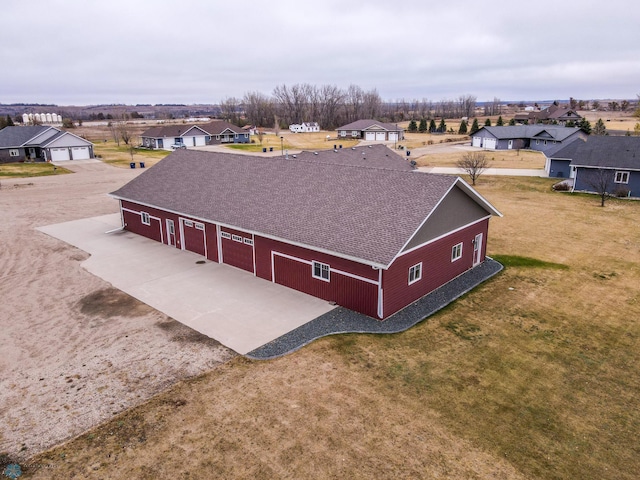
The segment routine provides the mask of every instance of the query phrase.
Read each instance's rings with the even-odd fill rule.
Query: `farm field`
[[[31,458],[28,463],[50,466],[26,473],[24,478],[302,478],[444,478],[565,479],[570,478],[635,479],[640,468],[637,439],[640,432],[638,365],[640,361],[640,230],[640,204],[613,199],[602,209],[594,196],[551,192],[552,179],[481,176],[477,189],[505,215],[491,221],[487,252],[505,263],[505,271],[409,331],[391,336],[341,335],[318,340],[294,353],[274,360],[259,362],[237,357],[211,371],[184,381],[69,442]]]

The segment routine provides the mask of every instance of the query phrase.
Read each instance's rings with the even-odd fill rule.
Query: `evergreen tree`
[[[504,126],[504,122],[502,118],[502,116],[499,116],[498,120],[497,121],[496,126]]]
[[[484,125],[487,126],[491,126],[491,120],[488,118],[487,118]]]
[[[516,124],[515,118],[511,118],[509,121],[508,125],[511,126],[515,126]]]
[[[438,131],[442,133],[446,132],[446,124],[444,118],[442,118],[440,122],[438,127]]]
[[[458,129],[458,134],[466,134],[468,129],[467,124],[467,122],[463,119],[460,124],[459,131]]]
[[[13,121],[10,115],[7,115],[6,120],[6,126],[15,126]]]
[[[592,130],[590,122],[587,119],[583,117],[578,124],[578,127],[582,130],[587,134],[590,135]]]
[[[570,120],[566,122],[565,127],[574,127],[576,126],[574,121]]]
[[[417,132],[417,126],[415,120],[412,119],[409,124],[408,129],[409,132],[413,133]]]
[[[470,132],[472,134],[479,130],[479,126],[477,118],[474,118],[474,120],[471,127]]]
[[[429,132],[433,133],[434,132],[435,132],[437,128],[435,123],[434,119],[431,119],[429,126]]]
[[[604,123],[600,117],[596,123],[593,129],[593,134],[596,135],[606,135],[606,127]]]
[[[427,130],[427,123],[425,118],[422,118],[420,121],[418,128],[418,131],[421,133],[425,133]]]

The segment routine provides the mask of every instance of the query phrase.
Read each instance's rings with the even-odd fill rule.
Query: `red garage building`
[[[374,147],[303,153],[295,156],[273,158],[183,150],[176,151],[112,194],[119,201],[124,228],[173,247],[195,252],[213,261],[234,266],[266,280],[278,283],[382,320],[485,260],[489,217],[501,214],[463,180],[457,177],[413,172],[409,164],[384,146]]]

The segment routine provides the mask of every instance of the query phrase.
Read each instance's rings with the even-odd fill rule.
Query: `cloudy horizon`
[[[7,0],[3,5],[5,40],[0,46],[3,69],[0,103],[35,103],[68,105],[125,104],[211,104],[256,91],[269,95],[278,84],[335,85],[345,90],[351,83],[367,90],[376,89],[384,101],[423,99],[438,101],[472,94],[480,103],[498,98],[502,101],[577,99],[635,99],[640,92],[640,52],[638,46],[640,4],[621,0],[603,2],[539,0],[531,12],[525,3],[502,0],[479,2],[461,0],[450,6],[410,0],[395,5],[379,0],[368,1],[354,8],[336,0],[305,2],[282,0],[256,5],[201,0],[84,2],[76,0]]]

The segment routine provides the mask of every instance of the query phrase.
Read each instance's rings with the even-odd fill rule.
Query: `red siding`
[[[222,238],[223,262],[253,273],[255,253],[255,275],[272,282],[272,266],[275,273],[275,279],[278,283],[377,318],[379,272],[368,265],[255,235],[253,239],[254,246]],[[397,258],[388,270],[383,271],[383,313],[386,318],[469,269],[473,263],[473,240],[477,234],[483,233],[481,260],[485,258],[488,226],[488,218],[478,223]],[[176,247],[181,248],[179,216],[159,210],[123,201],[122,207],[137,212],[143,211],[161,220],[151,219],[151,226],[142,225],[140,214],[123,211],[126,229],[157,241],[161,241],[160,227],[162,230],[162,241],[167,244],[166,218],[174,220],[176,228]],[[216,224],[205,223],[207,258],[218,261]],[[201,230],[185,228],[186,248],[191,249],[201,249],[198,253],[205,254]],[[330,282],[312,277],[312,260],[330,265]],[[422,262],[422,279],[408,286],[409,267]],[[451,263],[451,248],[459,242],[463,243],[462,258]],[[221,231],[247,238],[253,237],[244,231],[221,227]],[[375,283],[341,274],[340,271],[371,280]],[[296,258],[291,259],[278,255],[272,255],[272,251]],[[200,234],[200,240],[189,235]]]
[[[205,256],[206,251],[205,246],[205,236],[204,223],[195,221],[182,218],[182,229],[184,234],[183,243],[184,249],[191,251],[200,255]],[[200,230],[197,225],[202,225]]]
[[[333,301],[340,305],[376,318],[377,318],[378,285],[341,274],[337,271],[345,272],[378,282],[378,271],[367,265],[300,247],[256,236],[256,275],[271,281],[272,264],[271,251],[294,257],[306,261],[307,263],[283,257],[277,254],[273,256],[276,282],[289,287],[328,301]],[[330,282],[312,277],[312,260],[330,265]]]
[[[397,258],[387,271],[383,271],[383,306],[385,318],[415,301],[473,267],[473,241],[477,233],[483,233],[482,262],[485,256],[488,225],[488,219],[478,223]],[[409,268],[422,262],[422,279],[408,286]],[[463,243],[462,254],[461,258],[453,262],[451,260],[452,247],[461,242]]]
[[[254,273],[253,250],[253,246],[244,243],[244,239],[252,239],[252,235],[242,231],[232,229],[225,227],[221,227],[221,231],[224,232],[241,237],[242,241],[238,241],[230,239],[221,238],[222,246],[222,255],[223,263]]]

